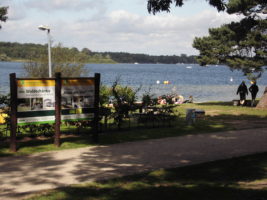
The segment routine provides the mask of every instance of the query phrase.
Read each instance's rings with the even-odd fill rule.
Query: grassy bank
[[[212,132],[246,129],[253,129],[267,127],[267,110],[260,110],[249,107],[242,107],[232,106],[231,102],[207,102],[209,103],[193,104],[184,104],[178,107],[176,111],[180,115],[176,120],[171,122],[172,126],[158,127],[155,128],[143,126],[128,128],[128,123],[125,124],[125,128],[121,131],[114,129],[108,132],[100,133],[99,144],[111,144],[124,142],[167,137],[181,136],[191,134],[202,134]],[[68,133],[62,135],[61,144],[61,148],[56,148],[53,144],[53,139],[45,137],[39,138],[40,139],[25,138],[18,143],[18,153],[9,153],[8,143],[0,142],[0,156],[18,155],[49,151],[83,147],[95,145],[92,141],[91,135],[86,134],[86,129],[77,134],[75,129],[67,129],[66,127],[62,127],[62,131]],[[192,125],[188,125],[185,120],[185,113],[188,108],[200,109],[205,110],[206,113],[205,118],[199,119]]]
[[[208,200],[212,199],[221,200],[263,200],[267,198],[267,153],[214,162],[186,167],[170,169],[163,169],[137,175],[130,176],[104,181],[72,186],[44,192],[41,194],[28,199],[29,200],[64,200],[69,199],[73,200],[77,199],[90,200],[136,200],[134,199],[145,200],[180,199],[193,200],[197,199]]]

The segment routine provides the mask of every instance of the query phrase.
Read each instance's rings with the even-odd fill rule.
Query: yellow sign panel
[[[17,81],[18,87],[42,87],[55,86],[55,80],[19,80]]]
[[[0,113],[0,124],[4,124],[6,122],[5,118],[9,116],[8,115],[4,113]]]
[[[62,80],[62,86],[87,86],[94,85],[94,80],[92,79],[68,79],[66,80]]]

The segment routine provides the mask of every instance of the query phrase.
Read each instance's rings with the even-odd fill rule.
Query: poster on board
[[[61,117],[62,121],[83,120],[92,120],[94,116],[94,112],[95,90],[95,83],[94,79],[63,79],[62,81],[61,96]]]
[[[18,100],[17,109],[17,121],[19,125],[27,124],[32,123],[55,123],[55,80],[45,80],[39,79],[41,80],[17,80],[17,96]]]

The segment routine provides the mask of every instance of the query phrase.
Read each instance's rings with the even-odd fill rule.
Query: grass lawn
[[[124,130],[120,131],[115,130],[107,132],[101,133],[99,138],[100,144],[111,144],[130,141],[134,141],[157,138],[180,136],[190,134],[198,134],[222,131],[244,129],[251,129],[267,127],[267,110],[261,110],[249,107],[244,107],[232,106],[232,102],[207,102],[209,103],[193,104],[184,104],[176,108],[179,114],[179,118],[170,123],[174,126],[168,127],[169,126],[153,128],[143,127],[145,126],[128,128],[128,124],[126,123]],[[5,156],[27,154],[64,149],[77,148],[89,146],[94,144],[90,135],[86,134],[75,134],[76,130],[74,129],[69,130],[65,127],[61,130],[73,133],[74,134],[63,136],[61,140],[61,148],[56,148],[53,144],[53,139],[44,137],[42,140],[38,140],[32,139],[20,141],[18,144],[18,153],[13,153],[9,152],[8,143],[2,142],[0,140],[0,156]],[[205,110],[206,114],[204,119],[197,120],[195,124],[191,125],[187,125],[185,121],[185,114],[187,108],[192,108]]]
[[[263,153],[254,155],[231,159],[184,167],[171,169],[162,169],[146,173],[135,175],[109,180],[61,188],[53,190],[42,192],[28,199],[29,200],[118,200],[152,200],[163,200],[179,199],[194,200],[198,199],[203,200],[262,200],[267,199],[267,153]]]

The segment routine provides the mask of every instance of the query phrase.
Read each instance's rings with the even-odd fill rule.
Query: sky
[[[47,43],[47,37],[45,32],[38,29],[38,26],[43,25],[49,26],[51,30],[50,34],[54,45],[60,43],[64,46],[69,47],[76,47],[80,50],[83,48],[87,48],[93,51],[100,52],[110,51],[111,52],[118,52],[141,53],[153,55],[178,55],[182,54],[193,55],[197,55],[198,51],[192,47],[194,38],[208,35],[208,29],[221,26],[223,24],[238,20],[240,16],[227,14],[222,12],[218,13],[216,9],[208,5],[205,0],[193,0],[185,1],[184,7],[173,7],[169,13],[149,14],[147,10],[147,0],[0,0],[0,6],[9,6],[8,13],[9,18],[6,23],[1,23],[2,27],[0,31],[0,41],[26,43],[34,43],[43,44]]]

